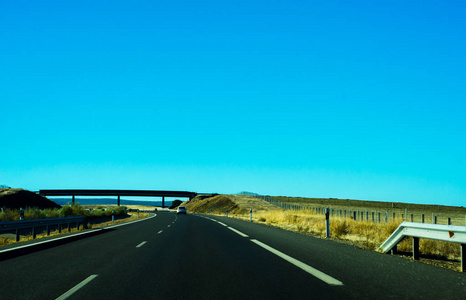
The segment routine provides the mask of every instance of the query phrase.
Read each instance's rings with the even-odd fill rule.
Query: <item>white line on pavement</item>
[[[161,230],[157,233],[160,234],[164,231],[162,230]]]
[[[229,229],[243,237],[247,237],[249,236],[231,227],[226,227]]]
[[[255,239],[251,239],[251,241],[265,249],[282,258],[301,269],[330,285],[342,285],[344,284],[340,281],[314,268],[306,264],[275,249]]]
[[[141,242],[138,246],[137,244],[136,248],[140,248],[142,246],[146,243],[148,242],[146,241]]]
[[[170,225],[167,226],[168,228],[172,226]]]
[[[62,300],[66,299],[81,288],[97,277],[99,275],[91,275],[80,283],[56,299],[57,300]]]
[[[7,249],[4,250],[0,250],[0,253],[17,250],[23,248],[31,247],[34,246],[51,242],[64,239],[70,238],[81,235],[88,234],[94,232],[103,230],[103,228],[98,228],[98,229],[87,231],[65,236],[63,236],[56,238],[44,241],[40,241],[32,244],[25,245]]]
[[[216,222],[226,227],[229,226],[219,221]]]

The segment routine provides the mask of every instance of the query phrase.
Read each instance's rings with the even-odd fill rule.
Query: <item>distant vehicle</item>
[[[177,209],[177,214],[185,214],[186,216],[187,212],[186,207],[184,206],[179,206]]]

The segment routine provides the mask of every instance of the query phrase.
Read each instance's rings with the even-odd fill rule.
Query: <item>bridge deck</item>
[[[172,191],[150,190],[103,190],[81,189],[51,189],[49,190],[40,190],[38,194],[45,196],[65,196],[69,195],[82,196],[141,196],[164,197],[186,197],[193,198],[198,194],[194,192],[182,191]]]

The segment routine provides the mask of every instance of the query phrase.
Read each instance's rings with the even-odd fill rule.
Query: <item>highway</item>
[[[440,268],[331,241],[298,234],[267,226],[219,216],[178,215],[168,212],[157,212],[156,216],[126,225],[95,230],[90,235],[83,235],[73,240],[64,240],[51,244],[42,244],[41,248],[19,251],[3,251],[19,246],[15,245],[0,248],[0,299],[370,299],[464,299],[466,294],[466,274]],[[36,244],[39,240],[20,244]]]

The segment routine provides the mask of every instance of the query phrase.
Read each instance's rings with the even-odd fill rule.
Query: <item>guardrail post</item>
[[[413,214],[411,214],[411,222],[413,222]]]
[[[417,237],[413,237],[413,241],[412,239],[413,245],[412,243],[413,251],[413,259],[415,260],[419,260],[419,238]]]
[[[71,223],[68,222],[67,224],[68,230],[68,232],[71,232]]]
[[[46,231],[48,237],[50,234],[50,229],[49,225],[46,226]]]
[[[137,211],[137,218],[139,218],[139,208]]]
[[[461,244],[461,272],[465,272],[466,270],[466,264],[464,260],[466,259],[466,244]]]
[[[388,210],[386,210],[385,221],[385,223],[388,223],[388,217],[389,219],[388,215],[388,213],[389,215]]]
[[[330,237],[329,218],[329,208],[326,208],[326,214],[325,212],[326,222],[326,238],[329,238]]]
[[[393,212],[393,220],[395,220],[396,216],[396,214],[397,213]]]
[[[374,212],[371,212],[372,218],[372,222],[374,222],[375,221],[374,216]]]
[[[252,208],[250,208],[250,222],[252,222]]]
[[[34,225],[32,228],[32,234],[34,240],[36,237],[36,228]]]
[[[226,217],[228,217],[228,208],[226,211]]]
[[[448,218],[448,222],[447,220],[448,223],[446,224],[451,225],[451,218]]]
[[[425,223],[425,216],[423,213],[421,216],[421,223]]]
[[[407,208],[405,208],[405,221],[407,221]]]
[[[432,224],[435,224],[435,220],[434,213],[432,213]]]
[[[381,214],[379,211],[378,216],[378,223],[381,223]]]
[[[62,230],[61,226],[62,228],[61,224],[58,224],[58,231],[60,234]]]
[[[15,238],[16,242],[19,242],[20,238],[19,229],[16,229],[15,235],[17,236]]]
[[[20,208],[20,220],[24,220],[24,209],[22,208]]]
[[[437,224],[437,216],[435,216],[434,219],[434,224]]]

